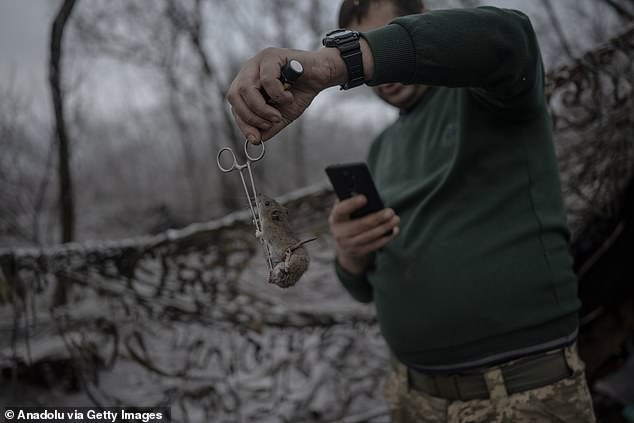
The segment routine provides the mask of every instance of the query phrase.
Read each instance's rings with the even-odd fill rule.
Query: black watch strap
[[[342,29],[337,29],[328,33],[322,40],[322,44],[326,47],[335,47],[339,50],[340,54],[346,65],[348,73],[348,81],[341,85],[341,89],[349,89],[361,85],[365,82],[362,57],[359,40],[360,38],[359,32]]]

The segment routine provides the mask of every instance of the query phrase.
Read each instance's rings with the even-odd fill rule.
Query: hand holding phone
[[[330,229],[336,242],[337,260],[344,269],[352,274],[362,274],[366,269],[369,262],[370,254],[382,248],[398,234],[398,226],[401,220],[392,209],[384,207],[383,203],[375,187],[367,167],[363,162],[339,165],[329,166],[326,171],[340,200],[333,208],[329,219]],[[354,196],[362,193],[366,198],[365,202],[359,197]]]
[[[385,207],[379,195],[366,164],[361,162],[341,164],[328,166],[325,170],[339,199],[344,200],[358,194],[362,194],[367,198],[367,203],[361,208],[351,214],[351,218],[359,218],[373,212],[381,210]]]

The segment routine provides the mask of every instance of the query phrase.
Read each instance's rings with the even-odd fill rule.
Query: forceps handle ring
[[[265,153],[265,149],[264,142],[260,143],[261,147],[260,153],[256,156],[250,156],[248,149],[250,143],[246,140],[244,146],[244,151],[246,158],[246,162],[243,164],[239,164],[232,148],[230,147],[224,147],[220,149],[217,155],[217,164],[219,168],[222,172],[227,173],[237,169],[240,170],[247,167],[247,163],[251,162],[255,162],[260,160],[264,157]],[[232,161],[230,165],[226,167],[222,165],[221,156],[228,151],[231,156]]]

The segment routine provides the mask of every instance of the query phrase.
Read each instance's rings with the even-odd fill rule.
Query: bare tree
[[[630,21],[634,20],[634,0],[601,0],[602,3],[613,9],[616,13],[621,19],[626,21]]]
[[[179,1],[165,0],[149,10],[132,3],[116,1],[100,4],[99,8],[81,8],[73,21],[77,37],[74,44],[85,46],[85,51],[97,57],[110,57],[124,64],[134,64],[140,68],[160,75],[165,82],[156,92],[165,98],[165,109],[171,116],[176,136],[182,146],[183,167],[193,196],[202,200],[197,206],[204,213],[219,208],[225,211],[244,207],[244,199],[240,193],[239,179],[233,175],[221,175],[210,160],[221,147],[231,145],[240,156],[244,141],[235,124],[224,97],[231,79],[249,52],[232,46],[248,46],[254,50],[272,44],[314,49],[323,30],[324,20],[323,2],[297,2],[277,0],[278,8],[256,2],[230,2],[215,0],[193,0]],[[256,174],[262,186],[291,189],[306,183],[306,162],[302,139],[302,122],[298,122],[293,129],[294,140],[287,148],[277,154],[284,166],[283,172],[292,177],[280,178],[281,172],[270,172],[271,166],[256,166]],[[211,179],[215,182],[215,189],[202,192]],[[298,41],[295,35],[299,27],[303,38]],[[261,25],[262,19],[266,19],[274,25]],[[216,198],[201,197],[212,193]],[[218,42],[231,39],[231,44]],[[210,218],[209,214],[198,217]]]
[[[34,170],[40,168],[43,160],[41,148],[36,141],[39,134],[34,134],[33,130],[39,131],[39,127],[36,117],[30,112],[31,104],[27,97],[15,82],[15,74],[11,72],[6,82],[0,85],[0,138],[2,145],[2,152],[0,156],[0,244],[5,246],[11,243],[27,244],[38,243],[37,229],[29,224],[30,216],[34,219],[38,211],[34,207],[34,198],[33,193],[37,184],[37,176]]]
[[[122,201],[124,208],[137,203],[130,187],[126,187],[126,196],[117,197],[117,188],[132,176],[136,195],[145,194],[143,201],[148,208],[164,204],[178,219],[208,219],[245,206],[238,175],[222,175],[215,166],[215,156],[219,148],[229,145],[241,156],[243,138],[236,127],[225,99],[225,92],[231,80],[246,57],[269,45],[281,45],[293,48],[314,49],[324,31],[333,26],[333,3],[327,0],[315,1],[272,0],[268,2],[215,0],[162,0],[145,8],[145,3],[112,0],[107,2],[82,3],[73,14],[71,40],[67,45],[82,60],[88,57],[98,62],[104,59],[113,63],[114,70],[134,68],[151,87],[154,102],[151,110],[137,109],[144,123],[129,119],[124,123],[102,122],[106,125],[122,125],[116,136],[104,137],[113,145],[99,151],[108,155],[109,159],[97,161],[102,172],[110,172],[109,167],[118,166],[118,178],[102,184],[110,183],[98,200],[103,202]],[[300,120],[278,136],[269,149],[265,161],[255,167],[258,188],[276,195],[309,183],[323,167],[316,159],[322,153],[309,148],[308,141],[319,137],[323,132],[310,129],[309,119],[322,119],[316,116]],[[584,42],[590,42],[591,34],[577,40],[564,15],[551,17],[546,7],[532,7],[537,23],[541,23],[545,40],[542,44],[551,57],[563,57],[562,48],[578,54]],[[131,141],[145,146],[134,151],[157,159],[151,165],[139,166],[135,175],[125,170],[125,152],[131,152]],[[453,6],[473,6],[483,2],[477,0],[452,0],[447,3]],[[591,4],[614,19],[614,12],[602,1]],[[156,172],[161,172],[161,177],[168,184],[157,189]],[[445,7],[439,0],[428,0],[430,7]],[[553,19],[563,27],[556,35],[552,23]],[[626,6],[632,0],[611,0]],[[194,212],[188,216],[176,215],[190,209]],[[149,130],[137,131],[139,125],[145,125]],[[92,126],[100,117],[90,116]],[[140,132],[133,141],[130,132]],[[190,194],[197,204],[190,206]],[[589,13],[585,25],[594,17]],[[557,3],[548,1],[551,10]],[[133,100],[136,94],[130,90],[130,96]]]
[[[56,137],[58,144],[58,160],[59,194],[61,222],[61,242],[71,242],[74,238],[75,220],[73,185],[70,162],[71,156],[69,138],[65,120],[62,81],[62,68],[61,64],[63,51],[62,46],[63,37],[67,22],[76,4],[76,0],[64,0],[57,12],[51,27],[50,43],[49,78],[55,119]]]
[[[223,107],[227,84],[219,78],[217,65],[206,51],[204,43],[206,24],[202,0],[196,0],[187,8],[187,2],[177,2],[166,0],[165,5],[165,13],[174,34],[183,34],[189,42],[194,56],[198,61],[198,74],[197,78],[203,94],[199,100],[201,105],[212,148],[216,149],[220,147],[220,140],[210,135],[217,132],[217,124],[222,127],[221,133],[225,135],[224,139],[229,141],[235,151],[240,151],[242,147],[241,137],[233,121],[231,114],[227,108]],[[220,198],[226,209],[231,210],[238,208],[240,204],[234,194],[237,186],[225,177],[220,184]],[[173,80],[170,85],[172,89],[176,88],[177,81]],[[182,133],[186,128],[181,128]],[[219,115],[219,119],[213,118]]]
[[[559,44],[561,48],[565,54],[568,60],[573,60],[574,56],[571,48],[568,41],[563,29],[562,25],[552,4],[551,0],[542,0],[542,4],[544,5],[547,12],[548,17],[553,28],[559,40]]]

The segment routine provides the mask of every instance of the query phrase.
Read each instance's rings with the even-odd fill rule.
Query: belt
[[[548,385],[573,375],[567,363],[563,348],[552,352],[522,358],[496,366],[501,370],[508,395]],[[484,399],[489,398],[489,391],[483,374],[489,369],[477,370],[469,373],[446,375],[430,375],[406,366],[410,389],[422,391],[430,395],[451,400],[461,400]],[[396,358],[392,355],[392,362],[395,366]]]

